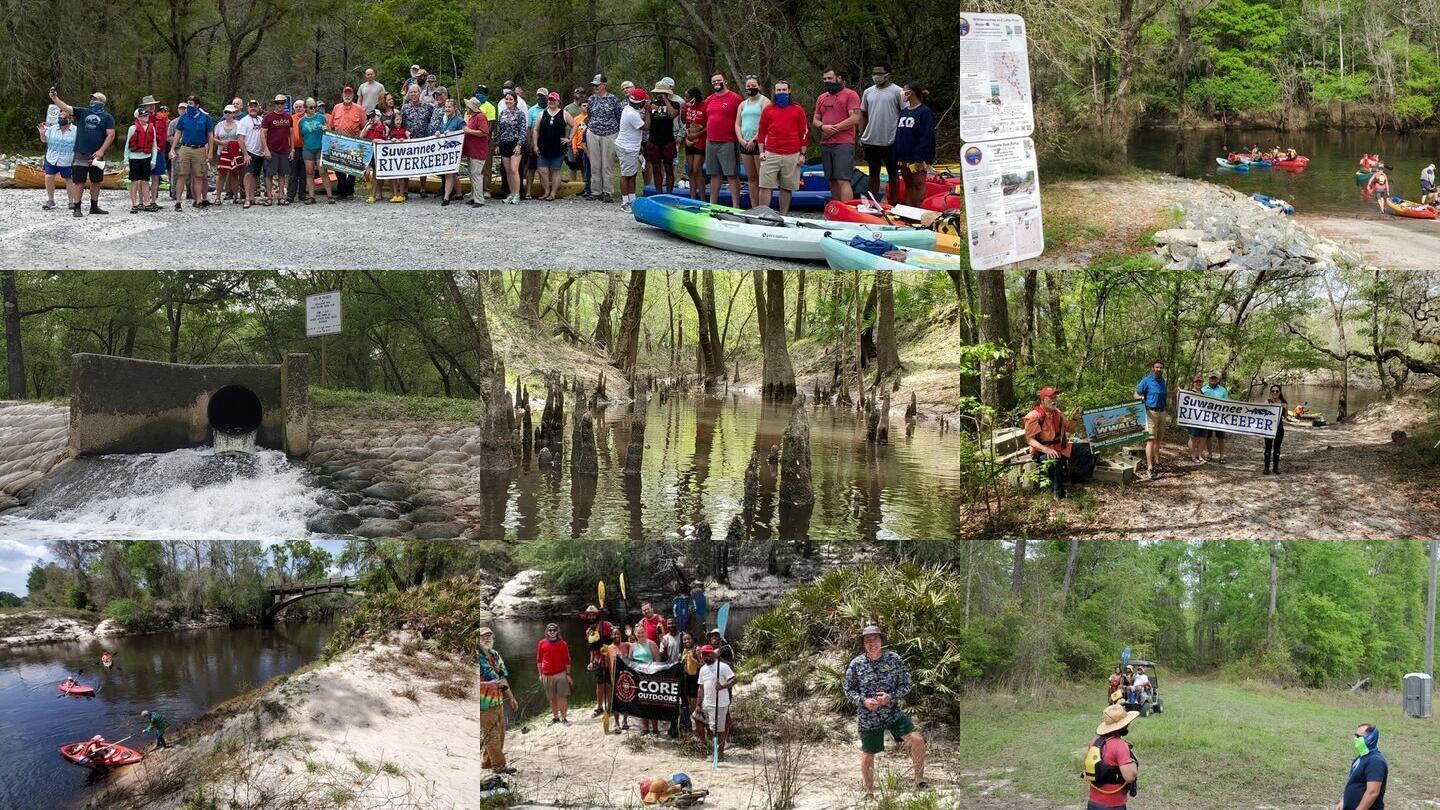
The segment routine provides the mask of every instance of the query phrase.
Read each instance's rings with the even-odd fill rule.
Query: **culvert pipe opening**
[[[252,433],[258,430],[262,422],[263,410],[260,400],[255,393],[242,386],[227,386],[217,391],[211,396],[207,410],[207,418],[212,429],[218,433],[237,435]]]

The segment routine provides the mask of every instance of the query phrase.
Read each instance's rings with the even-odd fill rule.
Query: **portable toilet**
[[[1418,718],[1430,718],[1432,714],[1432,677],[1424,673],[1408,673],[1403,678],[1403,690],[1404,712],[1406,716]]]

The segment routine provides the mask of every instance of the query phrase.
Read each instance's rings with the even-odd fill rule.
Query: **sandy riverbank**
[[[226,808],[301,807],[473,808],[478,800],[480,771],[477,758],[480,733],[474,699],[474,667],[459,659],[422,652],[419,644],[402,636],[391,643],[358,649],[234,699],[171,731],[172,747],[124,770],[99,803],[115,808],[175,808],[195,806],[193,797],[202,795]]]

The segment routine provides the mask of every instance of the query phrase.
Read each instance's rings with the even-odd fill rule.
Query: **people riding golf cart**
[[[1135,668],[1134,681],[1126,690],[1124,705],[1127,711],[1139,711],[1142,717],[1163,712],[1163,702],[1159,691],[1157,665],[1152,661],[1132,660],[1129,665]]]

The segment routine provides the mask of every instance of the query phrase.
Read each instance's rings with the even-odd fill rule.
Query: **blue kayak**
[[[1248,172],[1250,169],[1249,165],[1242,163],[1233,163],[1222,157],[1216,157],[1216,163],[1221,168],[1241,172]]]
[[[1252,194],[1252,199],[1267,209],[1289,215],[1293,215],[1294,211],[1293,205],[1284,200],[1257,193]]]

